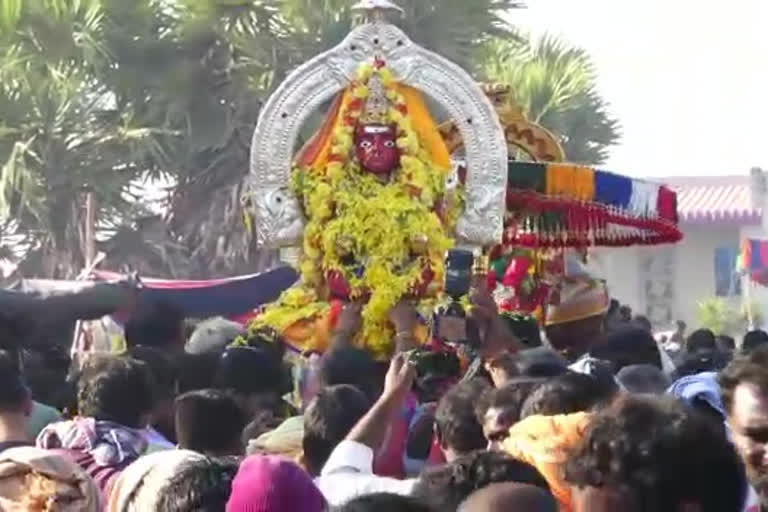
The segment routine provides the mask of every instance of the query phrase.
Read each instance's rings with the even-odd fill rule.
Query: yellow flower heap
[[[332,272],[340,274],[349,285],[351,300],[367,300],[363,310],[363,326],[357,342],[383,358],[391,354],[393,333],[387,314],[402,298],[415,295],[426,306],[428,297],[434,296],[443,280],[443,257],[453,242],[450,235],[463,204],[459,197],[446,198],[445,181],[450,169],[450,156],[418,91],[395,82],[389,69],[379,62],[359,68],[357,77],[334,103],[324,125],[297,158],[293,173],[293,189],[302,204],[308,222],[305,228],[300,268],[301,284],[287,291],[258,317],[254,327],[270,326],[281,332],[290,343],[300,350],[325,350],[333,322],[326,278]],[[388,101],[387,124],[396,126],[400,165],[385,183],[364,171],[354,155],[355,129],[361,118],[373,79],[383,87]],[[431,284],[426,294],[420,285],[425,268],[433,273]]]

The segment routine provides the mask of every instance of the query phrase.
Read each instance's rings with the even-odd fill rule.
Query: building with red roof
[[[742,302],[744,290],[741,277],[735,268],[742,240],[749,238],[768,239],[763,212],[768,200],[765,171],[754,168],[750,174],[728,176],[674,177],[662,180],[678,192],[678,212],[684,239],[676,245],[622,249],[597,249],[593,251],[592,266],[594,272],[607,279],[613,297],[631,306],[636,314],[646,314],[659,330],[671,328],[676,320],[684,320],[692,328],[698,324],[698,301],[717,296],[725,298],[735,304]],[[768,289],[751,290],[751,299],[759,304],[768,305]]]

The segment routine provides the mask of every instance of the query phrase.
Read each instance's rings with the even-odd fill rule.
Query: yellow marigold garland
[[[327,311],[328,303],[317,292],[326,271],[339,270],[350,283],[353,298],[369,292],[370,297],[363,311],[363,329],[359,340],[381,357],[391,353],[391,333],[387,313],[421,280],[423,269],[430,266],[435,274],[435,283],[443,279],[443,254],[453,245],[449,234],[463,205],[460,193],[455,192],[443,215],[449,219],[446,226],[434,212],[437,201],[445,197],[445,180],[448,170],[434,165],[427,151],[423,148],[407,114],[407,105],[402,95],[397,92],[391,72],[387,68],[364,65],[358,71],[357,80],[350,86],[354,100],[340,115],[344,121],[333,131],[330,158],[324,172],[312,173],[304,169],[294,169],[292,185],[295,193],[302,201],[308,221],[304,234],[303,255],[300,267],[302,286],[287,291],[257,319],[257,323],[283,330],[299,321]],[[352,155],[355,125],[362,112],[362,106],[369,93],[368,82],[374,74],[378,75],[392,104],[389,113],[390,122],[397,126],[397,144],[401,152],[401,165],[388,184],[383,184],[361,170]],[[426,246],[416,255],[411,244],[414,237],[426,238]],[[350,255],[363,266],[356,271],[344,264]]]

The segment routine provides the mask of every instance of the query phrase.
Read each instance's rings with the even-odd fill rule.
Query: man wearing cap
[[[586,354],[603,331],[604,319],[610,305],[610,298],[604,281],[593,279],[585,275],[579,276],[565,276],[558,287],[554,289],[547,307],[545,321],[545,332],[550,345],[573,362]]]

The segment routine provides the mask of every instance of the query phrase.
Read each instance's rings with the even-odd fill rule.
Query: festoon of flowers
[[[422,146],[410,119],[406,100],[399,91],[389,69],[379,63],[361,66],[344,102],[332,135],[330,153],[323,169],[295,168],[293,174],[294,192],[302,201],[308,220],[305,230],[300,272],[302,277],[301,291],[296,290],[260,315],[259,322],[283,329],[305,314],[321,314],[328,307],[315,290],[321,290],[324,277],[330,271],[340,272],[350,285],[352,299],[368,298],[362,313],[363,324],[360,341],[379,355],[387,355],[391,348],[391,330],[387,314],[403,297],[408,296],[423,279],[425,269],[431,269],[433,283],[442,283],[444,254],[453,244],[449,234],[454,226],[447,226],[434,210],[445,194],[445,180],[448,170],[433,164],[430,153]],[[385,184],[362,170],[353,155],[355,128],[363,112],[369,92],[368,83],[374,76],[378,78],[390,103],[388,119],[396,128],[401,165]],[[443,218],[454,219],[459,216],[453,211],[444,213]],[[462,208],[462,200],[453,200],[452,209]]]

